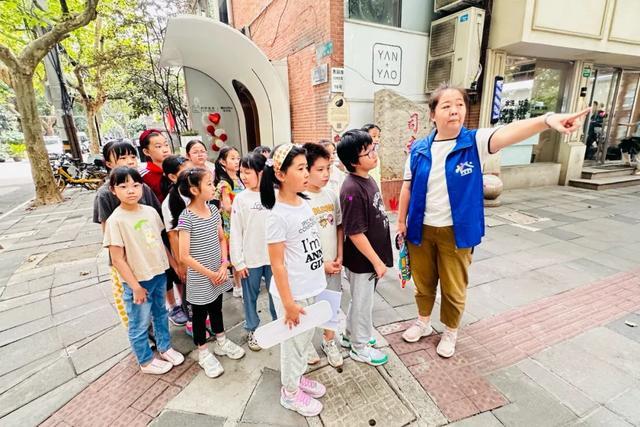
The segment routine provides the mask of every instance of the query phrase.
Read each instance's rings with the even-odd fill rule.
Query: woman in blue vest
[[[472,130],[463,127],[469,103],[468,96],[463,89],[442,85],[432,95],[429,103],[431,120],[435,123],[435,131],[425,138],[414,142],[405,169],[404,183],[401,190],[397,232],[406,236],[416,291],[415,297],[419,315],[415,323],[404,332],[403,337],[407,342],[414,342],[432,333],[430,318],[435,299],[438,280],[441,286],[441,306],[440,319],[446,328],[437,347],[437,353],[446,359],[454,354],[458,327],[464,310],[468,280],[468,268],[471,263],[473,247],[479,244],[484,233],[483,186],[482,165],[487,156],[550,128],[567,135],[579,129],[581,120],[588,113],[589,109],[573,114],[548,113],[543,116],[517,121],[502,127]]]

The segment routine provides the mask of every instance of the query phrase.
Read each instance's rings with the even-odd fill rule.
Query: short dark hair
[[[353,129],[344,133],[340,141],[337,146],[337,151],[338,157],[345,167],[350,172],[355,172],[355,165],[359,163],[360,153],[373,143],[371,136],[366,132],[360,129]]]
[[[329,153],[322,145],[314,143],[307,143],[302,146],[306,151],[306,157],[308,165],[308,168],[311,168],[319,158],[323,158],[330,162],[331,156]]]
[[[448,90],[455,90],[459,92],[462,96],[464,101],[467,113],[469,112],[470,106],[470,100],[469,96],[467,92],[464,88],[452,85],[447,82],[440,84],[437,89],[432,92],[429,97],[428,105],[431,112],[434,112],[438,104],[443,93]]]
[[[113,141],[109,142],[103,146],[103,155],[105,163],[105,167],[109,170],[108,166],[106,166],[106,161],[111,161],[112,155],[116,160],[121,157],[127,155],[133,155],[138,156],[138,152],[135,146],[129,142],[123,141]]]
[[[187,144],[185,148],[185,153],[188,155],[193,147],[193,146],[197,144],[201,144],[204,148],[206,152],[207,148],[203,141],[202,141],[198,139],[191,139]]]
[[[126,183],[129,177],[135,182],[138,183],[143,184],[143,180],[140,174],[136,169],[124,166],[120,166],[122,167],[117,167],[112,170],[109,179],[109,183],[110,187],[114,187],[121,184]]]
[[[257,174],[263,171],[266,163],[266,158],[261,154],[254,151],[242,157],[240,162],[240,166],[244,168],[254,170]]]
[[[253,153],[256,153],[264,156],[266,152],[267,154],[270,153],[271,153],[271,148],[267,146],[258,146],[254,148]]]
[[[380,127],[378,125],[371,123],[367,124],[365,124],[361,129],[364,131],[368,132],[372,129],[376,129],[379,131],[381,131]]]
[[[274,206],[276,201],[275,188],[279,187],[280,183],[275,174],[273,162],[271,162],[271,165],[266,165],[264,169],[262,178],[260,184],[260,192],[261,202],[264,207],[270,210]],[[300,155],[306,156],[306,152],[304,148],[294,145],[290,150],[286,157],[282,161],[282,163],[279,167],[281,172],[286,172],[293,162],[294,158]],[[309,198],[301,193],[297,195],[305,199]],[[280,145],[274,148],[274,153],[279,149]]]

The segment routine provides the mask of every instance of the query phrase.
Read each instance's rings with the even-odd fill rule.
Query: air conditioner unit
[[[453,85],[465,88],[471,88],[476,79],[478,73],[485,12],[480,8],[471,7],[435,21],[431,22],[431,28],[427,67],[426,88],[427,93],[433,91],[442,83],[447,82]]]
[[[436,13],[440,12],[453,11],[458,10],[471,5],[479,4],[481,0],[434,0],[434,12]]]

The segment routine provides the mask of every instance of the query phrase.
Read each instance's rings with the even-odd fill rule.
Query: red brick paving
[[[440,336],[434,335],[422,339],[416,343],[405,343],[400,335],[413,321],[406,321],[382,326],[378,329],[414,376],[450,421],[454,421],[508,404],[508,400],[483,377],[492,371],[515,364],[531,355],[592,328],[605,324],[626,314],[640,309],[640,270],[612,276],[589,285],[564,292],[474,323],[459,331],[456,355],[449,359],[440,358],[435,351]]]
[[[200,369],[192,359],[186,358],[184,363],[162,376],[149,375],[141,373],[133,355],[129,355],[117,364],[47,419],[41,426],[71,426],[75,427],[122,426],[130,427],[148,425],[162,410],[171,398],[175,396],[193,379]]]

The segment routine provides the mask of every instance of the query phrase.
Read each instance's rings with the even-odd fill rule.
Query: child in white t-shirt
[[[267,289],[270,287],[272,272],[267,251],[265,230],[268,212],[260,201],[260,182],[265,165],[266,159],[261,153],[251,153],[241,159],[240,166],[240,178],[247,188],[235,197],[232,203],[230,223],[230,257],[232,265],[242,280],[243,299],[245,315],[245,328],[248,332],[248,347],[255,352],[261,350],[253,334],[261,322],[257,312],[257,302],[260,291],[261,278],[264,278]],[[271,295],[269,293],[269,308],[272,319],[276,320],[277,316]]]
[[[263,173],[260,189],[262,203],[269,211],[266,227],[266,237],[275,286],[270,287],[278,316],[291,328],[299,324],[301,315],[305,314],[304,307],[313,304],[316,296],[326,288],[322,250],[315,217],[304,195],[309,177],[304,148],[291,144],[283,144],[275,148]],[[324,406],[316,399],[326,394],[326,388],[318,382],[302,376],[307,367],[308,351],[314,333],[313,329],[297,335],[281,344],[281,380],[282,384],[280,402],[282,406],[308,417],[317,416]],[[276,198],[275,185],[280,189]]]
[[[330,176],[331,156],[327,150],[321,145],[312,143],[304,144],[309,172],[309,184],[305,193],[309,198],[309,202],[318,224],[319,235],[323,252],[324,270],[327,282],[327,289],[340,292],[342,288],[341,280],[343,239],[342,222],[340,204],[338,197],[328,186]],[[333,330],[324,330],[322,348],[327,357],[329,364],[334,367],[342,366],[343,358],[334,340],[335,335]],[[319,361],[317,354],[314,349],[312,355]]]

